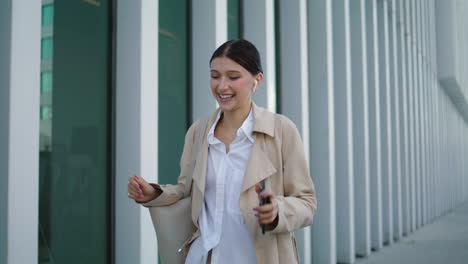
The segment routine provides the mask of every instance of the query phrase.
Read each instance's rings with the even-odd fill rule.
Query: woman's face
[[[220,107],[223,112],[232,112],[241,109],[250,108],[254,85],[256,78],[258,82],[257,87],[258,88],[262,78],[261,73],[254,76],[239,64],[226,57],[217,57],[211,61],[211,90],[214,97],[217,101]]]

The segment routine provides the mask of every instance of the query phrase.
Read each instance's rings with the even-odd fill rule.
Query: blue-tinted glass
[[[42,24],[43,26],[48,25],[52,25],[53,23],[54,13],[54,9],[53,5],[47,5],[42,7]]]
[[[41,75],[41,92],[44,93],[48,93],[52,92],[52,72],[42,72]]]
[[[51,38],[44,38],[46,39],[42,39],[41,48],[41,58],[44,59],[52,59],[53,55],[53,39]]]
[[[109,125],[110,121],[109,101],[113,98],[110,92],[110,57],[111,40],[109,28],[111,9],[108,1],[100,1],[100,6],[93,6],[84,1],[61,1],[55,0],[54,4],[43,8],[43,24],[50,25],[54,28],[53,38],[42,38],[41,58],[48,62],[45,67],[51,66],[52,72],[42,72],[41,77],[40,139],[39,194],[39,221],[38,234],[39,264],[55,264],[110,263],[110,176],[110,162],[111,158]]]
[[[227,1],[228,7],[228,40],[234,39],[238,39],[241,37],[240,34],[240,5],[239,0],[229,0]]]
[[[52,118],[52,106],[50,105],[42,105],[41,108],[41,114],[40,119],[43,120],[51,120]]]
[[[183,0],[159,1],[159,95],[159,132],[159,178],[159,183],[176,183],[179,173],[179,162],[183,147],[185,133],[187,129],[188,119],[188,73],[189,69],[188,64],[188,39],[189,35],[188,12],[188,8],[187,1]]]

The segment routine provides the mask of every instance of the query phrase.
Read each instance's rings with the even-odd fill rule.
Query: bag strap
[[[200,148],[203,143],[205,139],[206,132],[208,128],[209,119],[207,118],[201,120],[199,125],[195,128],[195,136],[194,147],[193,145],[191,156],[192,154],[192,161],[194,161],[200,150]],[[192,170],[189,174],[187,178],[186,184],[185,186],[184,197],[188,197],[190,194],[190,192],[193,181],[192,182],[193,171],[193,167]],[[203,129],[203,133],[200,133],[202,129]]]

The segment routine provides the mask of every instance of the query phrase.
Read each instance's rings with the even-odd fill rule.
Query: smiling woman
[[[181,246],[186,255],[185,263],[192,264],[221,263],[299,263],[294,233],[298,229],[311,224],[316,208],[315,190],[309,173],[303,145],[295,125],[284,116],[272,113],[255,105],[252,100],[252,96],[258,86],[262,84],[263,74],[259,54],[255,46],[247,40],[232,40],[223,44],[215,51],[210,60],[211,88],[212,94],[219,104],[218,110],[212,114],[211,118],[195,122],[187,131],[181,162],[181,172],[177,185],[150,184],[138,176],[130,176],[128,186],[128,197],[148,207],[156,207],[178,204],[184,196],[185,190],[191,190],[191,213],[187,210],[186,217],[192,220],[195,230]],[[150,210],[153,219],[165,216]],[[201,131],[207,131],[200,137],[194,135],[200,135]]]
[[[243,113],[244,119],[250,109],[250,105],[252,96],[256,89],[261,83],[263,76],[260,61],[260,56],[255,47],[250,42],[243,40],[232,40],[225,43],[216,50],[210,60],[211,70],[211,81],[210,83],[213,96],[218,102],[221,108],[225,112],[230,112],[235,110],[239,110]]]
[[[262,80],[262,73],[252,74],[234,61],[226,57],[220,57],[213,60],[211,64],[211,88],[213,96],[218,102],[221,108],[225,111],[230,111],[238,109],[243,109],[248,112],[250,109],[251,98],[257,83]]]

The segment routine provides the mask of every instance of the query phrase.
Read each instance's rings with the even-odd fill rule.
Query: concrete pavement
[[[408,236],[404,237],[400,240],[389,246],[385,246],[381,250],[375,251],[368,257],[364,258],[358,258],[355,263],[360,264],[417,264],[421,263],[428,264],[468,264],[468,202],[466,202],[459,207],[436,219]]]

